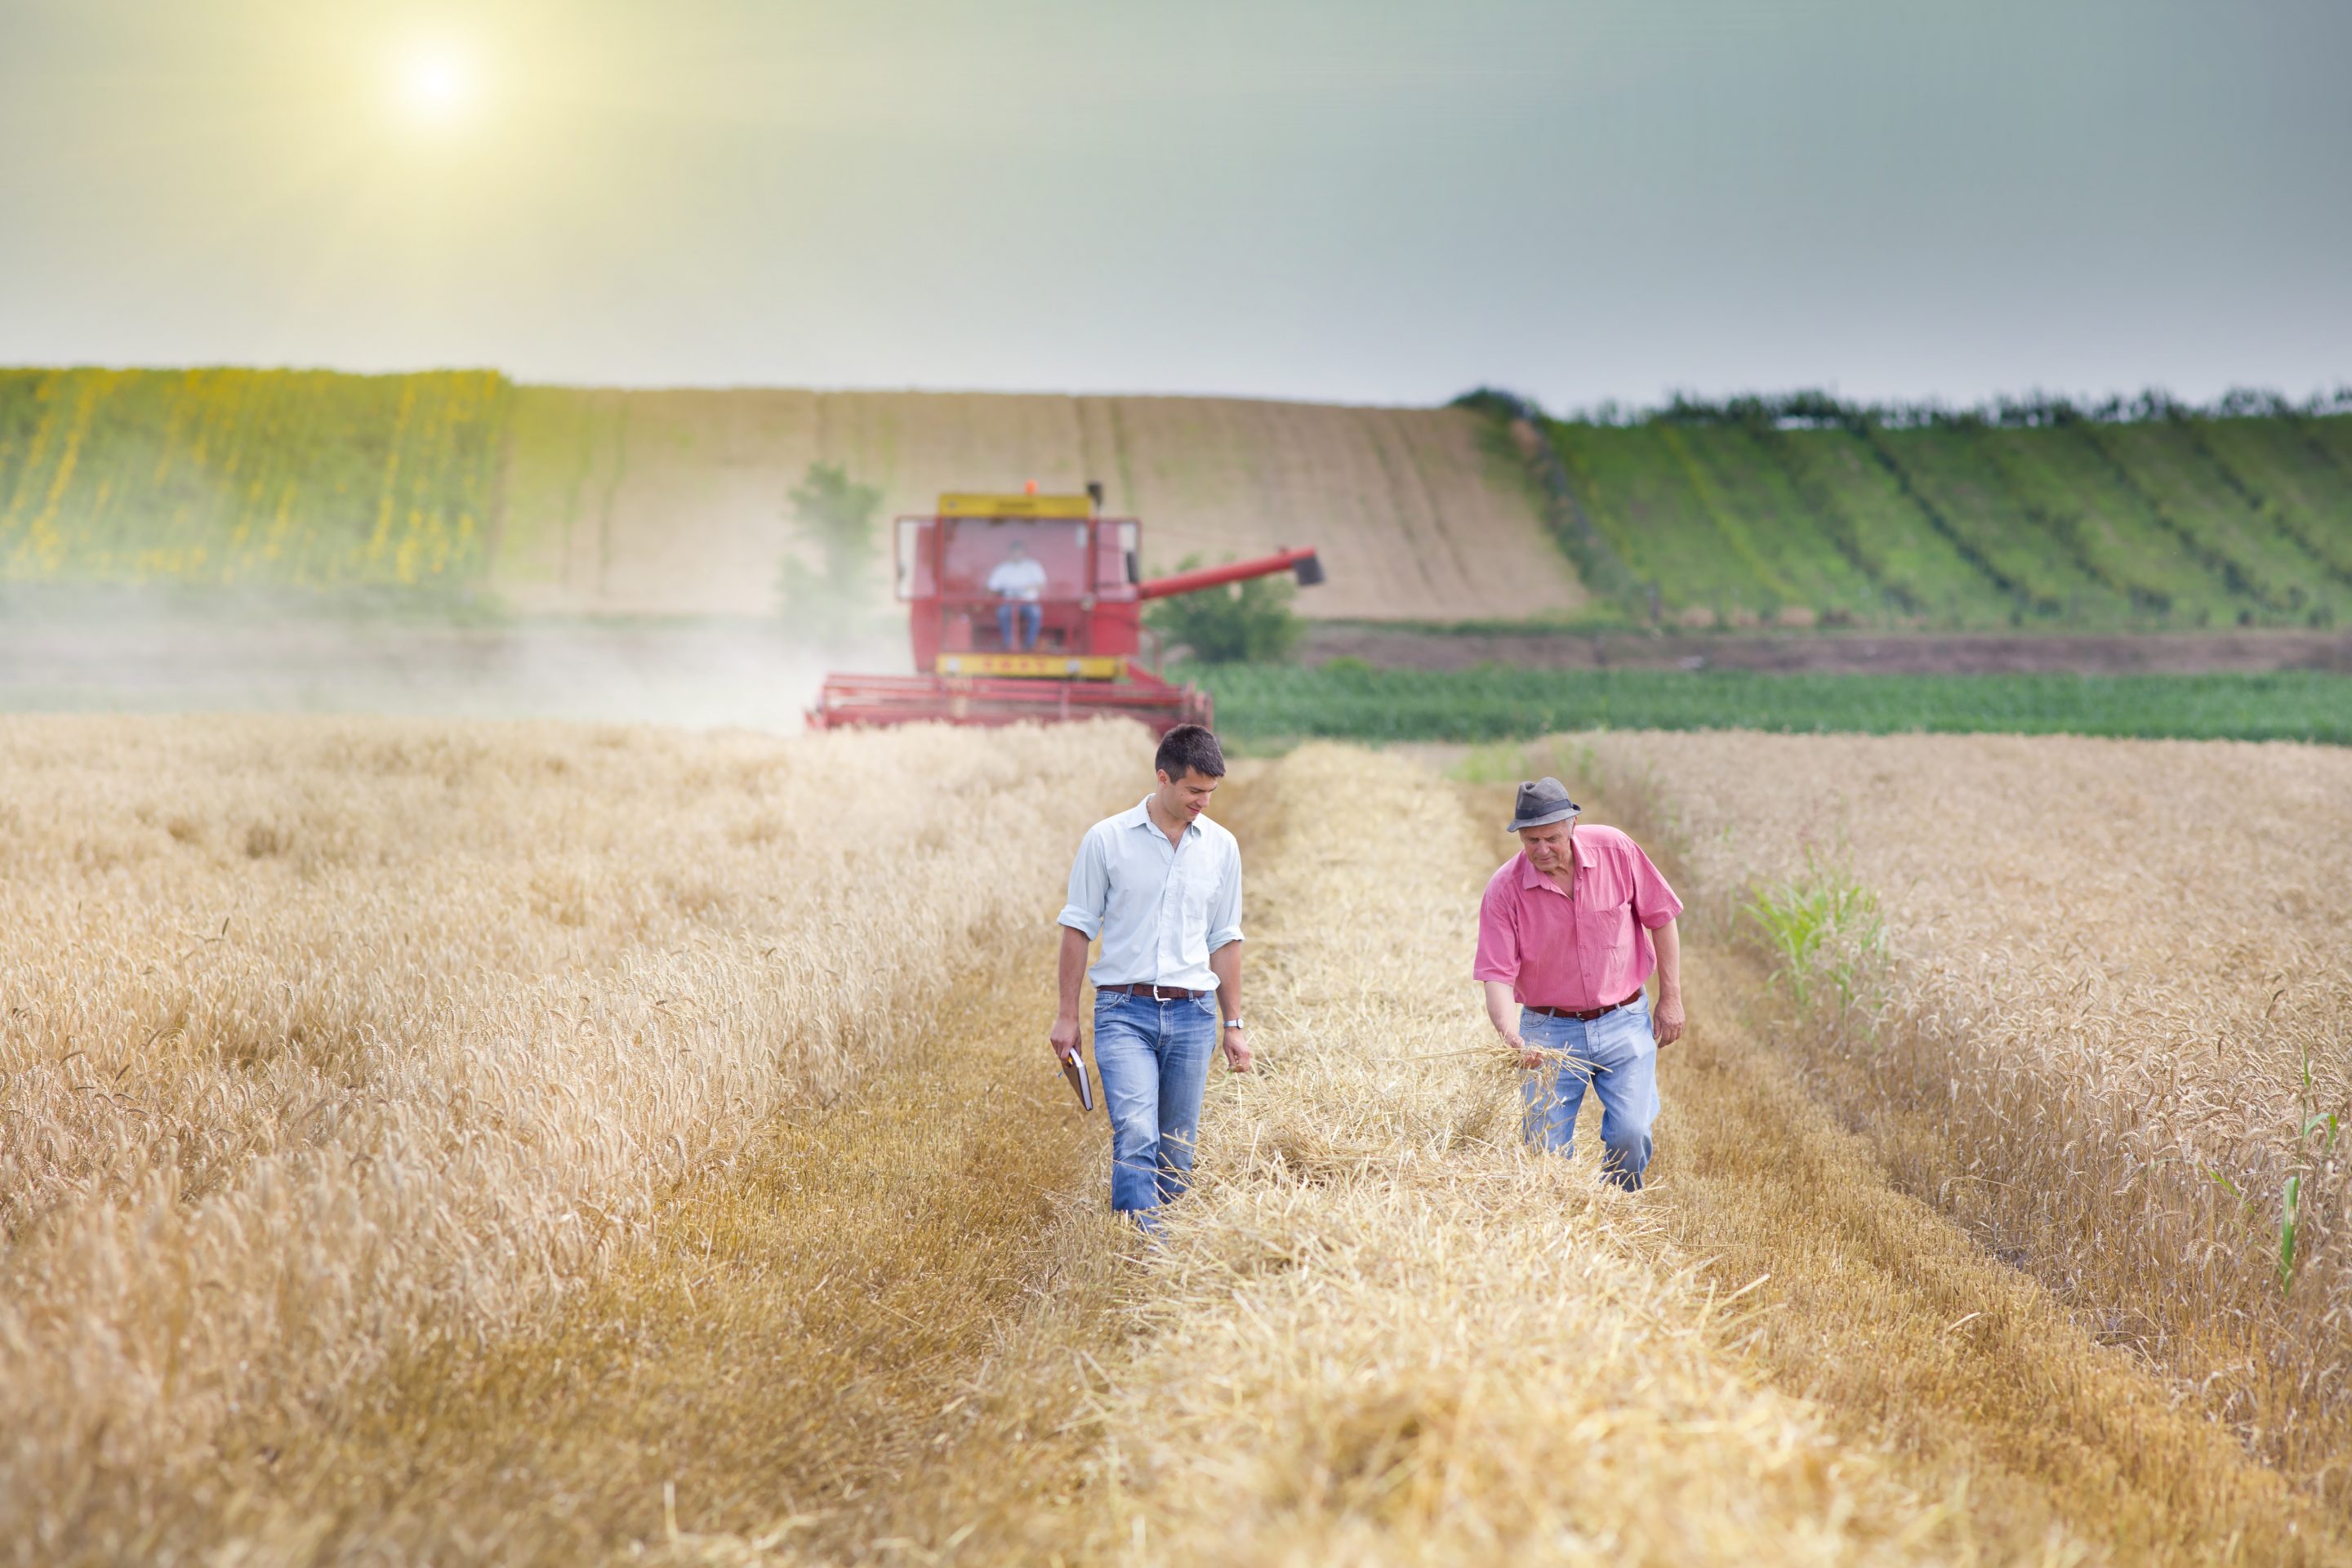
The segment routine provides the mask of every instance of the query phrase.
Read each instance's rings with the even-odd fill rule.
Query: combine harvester
[[[1106,714],[1130,715],[1162,733],[1178,723],[1211,721],[1212,700],[1193,686],[1171,684],[1138,660],[1142,603],[1287,571],[1308,586],[1324,580],[1318,558],[1311,547],[1142,582],[1139,576],[1139,522],[1099,516],[1102,488],[1091,483],[1084,495],[1038,495],[1034,483],[1025,494],[942,494],[936,516],[902,516],[896,521],[897,596],[908,605],[914,675],[829,675],[807,720],[813,730],[936,721],[979,725],[1076,720]],[[1026,561],[1003,582],[1030,578],[1034,600],[1011,598],[988,585],[1001,566]]]

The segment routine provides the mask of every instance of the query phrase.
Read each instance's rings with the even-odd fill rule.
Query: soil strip
[[[1299,656],[1308,665],[1345,657],[1386,668],[1465,670],[1486,663],[1536,668],[1715,669],[1818,674],[2200,674],[2315,670],[2352,673],[2352,634],[2338,630],[2051,635],[1822,632],[1771,635],[1528,632],[1446,633],[1350,623],[1312,625]]]

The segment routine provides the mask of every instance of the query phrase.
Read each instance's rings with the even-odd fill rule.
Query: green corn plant
[[[2283,1296],[2292,1289],[2297,1253],[2301,1178],[2299,1174],[2288,1177],[2284,1186],[2279,1234],[2278,1275]]]
[[[2317,1108],[2317,1090],[2311,1067],[2309,1047],[2307,1044],[2302,1046],[2302,1081],[2300,1137],[2307,1142],[2315,1132],[2324,1129],[2326,1134],[2321,1152],[2323,1157],[2331,1153],[2339,1130],[2337,1114],[2333,1111],[2321,1112]]]
[[[1825,982],[1835,994],[1842,1010],[1852,1004],[1866,967],[1884,945],[1884,930],[1875,895],[1841,872],[1822,866],[1809,850],[1804,872],[1775,887],[1755,886],[1741,910],[1760,933],[1774,960],[1773,979],[1786,984],[1800,1007],[1810,1005],[1817,984]]]

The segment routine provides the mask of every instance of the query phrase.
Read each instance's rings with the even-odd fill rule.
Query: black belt
[[[1524,1003],[1525,1010],[1547,1016],[1589,1022],[1631,1005],[1642,997],[1643,992],[1637,992],[1618,1003],[1587,1010],[1573,1010]]]
[[[1130,994],[1156,1000],[1187,1000],[1207,993],[1171,986],[1159,986],[1144,984],[1122,984],[1097,987],[1097,992],[1106,991]]]

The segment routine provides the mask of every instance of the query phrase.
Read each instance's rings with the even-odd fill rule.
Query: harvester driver
[[[1220,1037],[1231,1070],[1248,1071],[1252,1060],[1241,1020],[1241,864],[1234,835],[1202,814],[1225,771],[1220,745],[1204,725],[1181,723],[1167,732],[1155,753],[1157,788],[1136,806],[1095,825],[1081,841],[1060,915],[1059,1005],[1048,1043],[1066,1064],[1078,1057],[1081,974],[1095,982],[1095,1054],[1112,1134],[1111,1204],[1150,1235],[1159,1232],[1158,1207],[1187,1192],[1205,1082]],[[1088,944],[1099,934],[1100,958],[1087,970]]]
[[[1038,639],[1041,624],[1040,596],[1047,579],[1044,565],[1028,555],[1024,542],[1017,539],[1009,543],[1006,558],[993,568],[987,581],[988,591],[998,596],[997,617],[1002,647],[1008,651],[1031,651]],[[1018,618],[1020,637],[1017,646],[1014,637],[1014,623]]]

